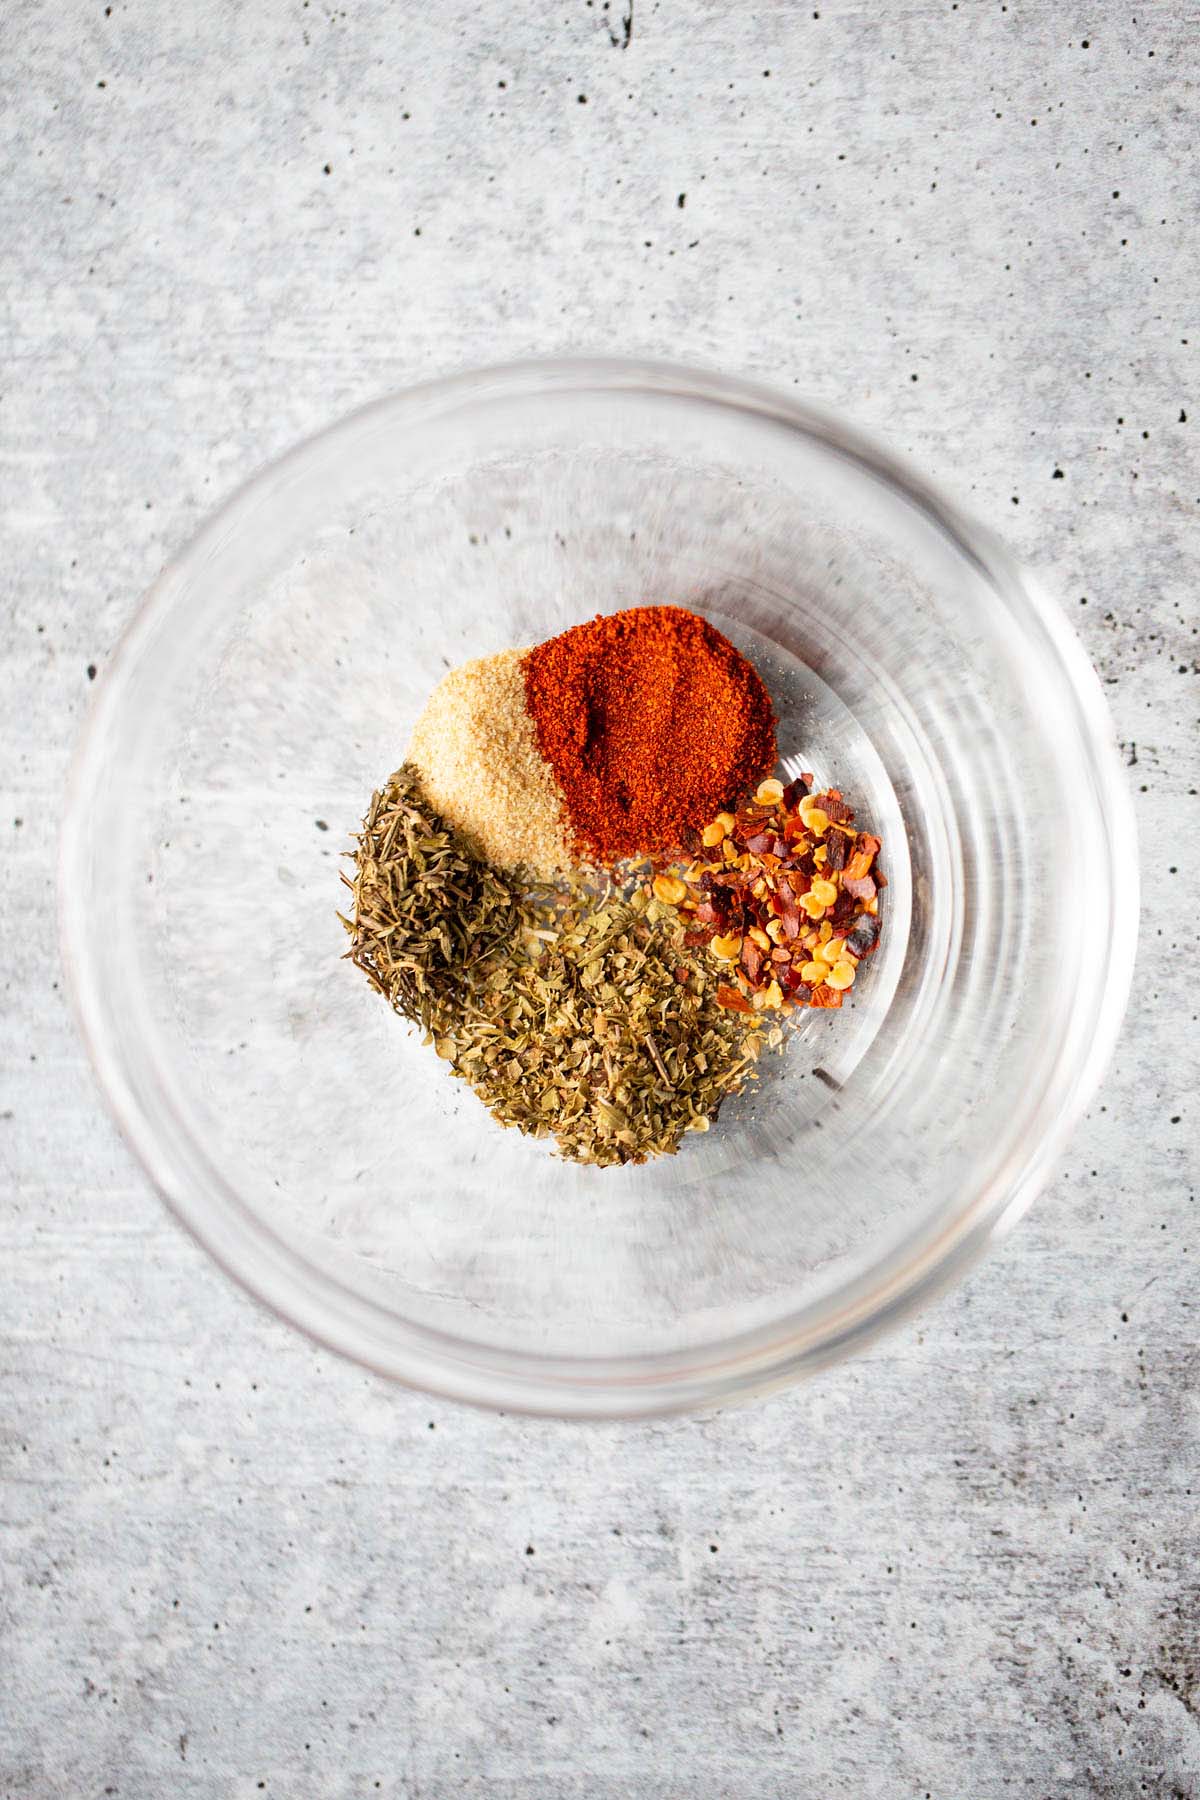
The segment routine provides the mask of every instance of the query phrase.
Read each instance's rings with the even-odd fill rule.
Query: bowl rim
[[[908,464],[825,406],[705,368],[652,359],[557,355],[502,363],[436,378],[385,395],[336,420],[265,464],[211,512],[146,593],[127,625],[97,688],[70,766],[60,841],[59,924],[65,974],[79,1027],[110,1113],[171,1211],[232,1279],[308,1337],[387,1378],[442,1398],[541,1416],[617,1419],[661,1415],[724,1404],[790,1383],[860,1349],[954,1283],[1016,1222],[1033,1200],[1102,1077],[1120,1028],[1132,975],[1138,912],[1136,841],[1132,803],[1099,679],[1059,606],[988,529],[971,522]],[[176,1116],[176,1135],[168,1140],[152,1117],[140,1082],[126,1065],[87,944],[95,925],[86,903],[87,804],[103,770],[110,733],[119,721],[123,684],[147,640],[169,615],[176,588],[190,569],[289,475],[375,424],[406,423],[487,402],[584,391],[705,402],[799,432],[897,491],[966,556],[994,592],[1038,631],[1074,703],[1074,726],[1100,790],[1111,867],[1129,873],[1111,891],[1111,948],[1093,1004],[1085,1052],[1040,1125],[951,1216],[918,1226],[855,1278],[783,1320],[726,1339],[706,1362],[693,1351],[604,1358],[549,1358],[487,1346],[489,1367],[466,1354],[468,1341],[392,1313],[314,1265],[270,1226],[210,1163]],[[162,1076],[155,1101],[171,1110]]]

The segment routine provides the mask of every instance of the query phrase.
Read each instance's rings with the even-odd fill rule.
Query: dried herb
[[[706,1131],[725,1097],[744,1088],[763,1049],[782,1044],[781,1028],[722,1004],[719,980],[709,960],[687,946],[685,926],[673,907],[643,889],[526,888],[476,858],[422,798],[416,771],[405,765],[374,797],[355,854],[353,919],[342,919],[353,940],[348,955],[399,1013],[418,1024],[454,1073],[468,1081],[498,1121],[540,1138],[553,1136],[564,1157],[605,1167],[675,1152],[687,1130]]]

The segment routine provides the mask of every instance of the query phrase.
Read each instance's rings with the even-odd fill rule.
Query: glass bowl
[[[173,1210],[226,1269],[289,1321],[382,1374],[459,1399],[537,1413],[630,1416],[723,1401],[791,1379],[855,1348],[959,1273],[1029,1203],[1097,1083],[1123,1011],[1134,947],[1138,879],[1130,808],[1098,683],[1063,618],[996,544],[887,454],[824,412],[753,385],[663,363],[563,360],[489,369],[409,389],[336,424],[259,474],[218,511],[146,598],[99,690],[71,778],[60,883],[66,955],[82,1026],[114,1114]],[[784,767],[837,784],[884,845],[883,939],[841,1013],[803,1013],[787,1054],[673,1159],[604,1172],[562,1163],[547,1145],[501,1130],[344,960],[340,870],[372,790],[401,762],[415,715],[444,669],[469,657],[539,640],[589,616],[649,601],[701,611],[753,657],[775,695]]]

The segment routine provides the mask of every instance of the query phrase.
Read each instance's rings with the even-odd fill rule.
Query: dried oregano
[[[743,1018],[718,1005],[716,975],[686,945],[679,915],[640,886],[627,897],[610,887],[527,887],[476,858],[422,797],[417,770],[405,764],[373,798],[355,853],[353,918],[342,919],[352,939],[348,955],[400,1014],[419,1025],[455,1073],[469,1082],[498,1121],[540,1138],[553,1136],[563,1156],[605,1167],[675,1152],[687,1130],[707,1130],[725,1097],[744,1087],[762,1050],[782,1043],[781,1027]]]

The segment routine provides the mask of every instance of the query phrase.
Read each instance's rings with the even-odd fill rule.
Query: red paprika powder
[[[777,752],[770,696],[754,668],[721,633],[703,619],[679,607],[652,606],[629,609],[574,627],[529,651],[524,666],[527,709],[534,723],[539,750],[559,783],[579,852],[607,863],[638,853],[663,854],[679,847],[685,827],[705,824],[719,810],[734,803],[774,767]]]

